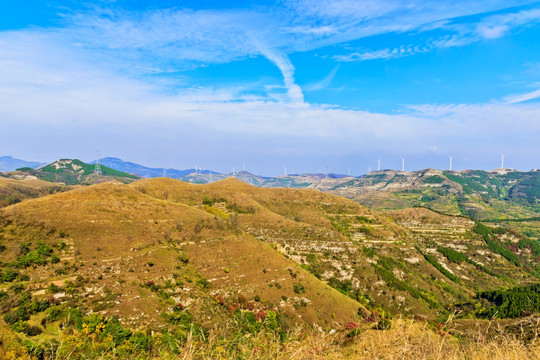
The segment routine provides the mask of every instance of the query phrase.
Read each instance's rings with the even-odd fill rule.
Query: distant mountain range
[[[98,160],[103,165],[104,165],[113,169],[136,175],[140,177],[147,178],[164,177],[179,178],[196,172],[203,174],[220,174],[216,172],[208,170],[200,170],[192,169],[180,170],[169,168],[152,168],[131,162],[124,161],[121,159],[114,157],[106,157]],[[95,164],[95,161],[94,161],[89,164]]]
[[[124,182],[139,178],[169,177],[192,183],[201,184],[211,183],[231,177],[259,187],[270,188],[309,188],[344,196],[376,210],[390,210],[418,206],[422,206],[449,214],[464,215],[483,220],[496,219],[500,220],[511,219],[536,218],[540,213],[540,171],[534,170],[527,172],[517,171],[513,169],[497,169],[489,172],[480,170],[444,171],[429,169],[406,172],[390,170],[375,171],[359,177],[353,177],[340,174],[293,174],[275,177],[263,177],[244,171],[227,174],[223,174],[209,170],[188,169],[184,170],[157,168],[151,168],[112,157],[100,158],[103,171],[103,176],[95,176],[94,172],[95,165],[76,160],[61,160],[38,169],[32,169],[42,164],[2,156],[3,164],[11,164],[8,170],[17,165],[27,165],[23,171],[10,176],[34,176],[42,180],[63,183],[67,185],[96,183],[116,179]]]
[[[26,167],[32,168],[34,169],[42,165],[46,165],[44,163],[34,162],[30,162],[23,160],[14,158],[11,156],[2,156],[0,159],[0,172],[8,172],[13,171],[19,168]]]

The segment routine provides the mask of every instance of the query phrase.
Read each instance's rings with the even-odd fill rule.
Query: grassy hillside
[[[229,219],[241,229],[267,243],[317,277],[353,299],[372,307],[383,307],[392,313],[422,314],[434,318],[447,312],[446,307],[455,303],[471,301],[476,291],[537,281],[536,256],[526,248],[520,250],[516,244],[522,239],[517,235],[504,232],[494,235],[499,246],[490,248],[481,234],[475,231],[476,222],[468,218],[444,216],[425,209],[415,209],[389,214],[390,218],[369,210],[352,201],[313,190],[275,189],[261,189],[231,178],[223,181],[202,186],[184,183],[169,179],[147,179],[129,185],[153,197],[191,205],[223,219]],[[437,248],[455,248],[476,260],[469,263],[449,262]],[[505,251],[515,254],[508,259],[500,255]]]
[[[266,188],[311,188],[343,196],[376,210],[391,210],[423,206],[450,214],[465,215],[481,220],[495,219],[499,220],[532,218],[540,216],[540,171],[523,172],[506,169],[489,172],[476,170],[466,170],[462,172],[427,169],[422,171],[406,172],[388,170],[373,172],[358,178],[320,174],[308,174],[271,177],[260,177],[244,171],[236,173],[234,177],[247,183]],[[213,174],[190,174],[180,178],[184,181],[199,184],[210,183],[224,179],[227,175]]]
[[[380,210],[406,208],[416,206],[426,206],[446,213],[466,215],[480,220],[489,219],[514,219],[534,217],[540,213],[540,172],[536,171],[528,172],[506,171],[487,172],[476,170],[469,170],[460,172],[429,170],[409,172],[384,171],[371,173],[363,177],[336,184],[330,191],[355,200],[374,209]]]
[[[4,320],[19,336],[38,344],[63,332],[61,328],[82,331],[84,323],[95,328],[96,323],[110,324],[112,316],[130,332],[149,329],[165,333],[190,332],[193,326],[202,334],[214,329],[224,332],[226,322],[238,322],[240,329],[227,329],[249,334],[266,326],[264,321],[269,315],[268,325],[272,331],[286,335],[287,329],[300,323],[325,329],[340,328],[350,321],[358,321],[360,304],[323,283],[293,262],[239,228],[232,219],[226,219],[189,205],[156,199],[121,183],[106,183],[29,201],[9,207],[2,211],[2,223],[0,227],[2,276],[0,303]]]
[[[36,179],[37,178],[27,178],[18,180],[6,177],[0,175],[0,208],[10,205],[18,203],[26,199],[35,198],[63,191],[70,189],[67,187]]]
[[[447,216],[420,208],[381,214],[347,199],[314,190],[258,188],[232,178],[202,186],[164,178],[137,180],[128,185],[118,182],[98,184],[19,203],[0,210],[0,310],[3,322],[0,328],[0,349],[16,356],[25,352],[44,357],[91,357],[112,356],[120,358],[172,356],[176,354],[206,358],[224,357],[267,358],[302,353],[305,359],[338,354],[337,343],[342,355],[371,354],[358,335],[366,333],[373,339],[381,336],[369,329],[405,328],[399,316],[419,319],[425,325],[409,325],[419,339],[443,331],[439,336],[459,335],[447,325],[436,328],[457,310],[473,316],[489,313],[489,301],[477,293],[538,283],[532,246],[519,247],[519,235],[483,226],[468,218]],[[447,354],[466,354],[467,348],[446,349]],[[443,345],[437,337],[429,344]],[[527,354],[530,348],[521,348],[519,354]]]

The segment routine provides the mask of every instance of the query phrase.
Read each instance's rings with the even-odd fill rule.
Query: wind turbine
[[[404,172],[405,170],[405,159],[404,157],[400,157],[402,161],[402,170],[400,171]]]
[[[378,170],[376,171],[380,171],[381,167],[381,159],[378,159]]]
[[[501,154],[501,169],[504,169],[504,154]]]
[[[287,167],[284,167],[284,176],[287,176]]]
[[[449,155],[449,171],[452,171],[452,164],[453,156],[451,155]]]

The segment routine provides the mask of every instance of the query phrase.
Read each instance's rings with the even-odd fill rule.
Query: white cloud
[[[272,52],[282,58],[293,52],[317,49],[323,46],[334,45],[374,35],[414,30],[421,32],[436,28],[443,28],[457,33],[439,42],[438,46],[456,46],[468,43],[463,38],[492,38],[500,36],[511,28],[538,19],[536,10],[522,11],[514,14],[488,17],[475,28],[473,23],[468,29],[451,23],[453,18],[493,11],[508,7],[507,2],[501,0],[491,1],[411,1],[406,3],[394,0],[369,0],[360,2],[349,0],[293,0],[284,2],[290,11],[285,11],[279,6],[258,7],[251,10],[155,10],[137,14],[111,8],[66,16],[67,27],[51,31],[54,35],[90,51],[96,56],[128,64],[125,69],[133,73],[146,73],[150,68],[165,72],[218,63],[224,63]],[[405,45],[397,48],[358,52],[350,55],[343,55],[343,60],[363,60],[404,56],[418,52],[419,46]],[[435,43],[422,45],[421,50],[438,45]],[[532,2],[525,0],[514,2],[513,6]]]
[[[0,121],[4,130],[0,137],[2,143],[7,145],[10,137],[37,131],[62,134],[71,139],[81,138],[81,128],[98,135],[103,128],[120,136],[127,134],[141,140],[157,129],[166,129],[163,136],[172,138],[162,142],[172,147],[185,139],[187,132],[211,134],[221,141],[230,134],[241,134],[255,142],[270,143],[286,138],[305,143],[303,150],[292,146],[286,150],[324,153],[330,148],[344,152],[401,149],[424,151],[436,143],[442,153],[444,144],[471,142],[488,148],[495,139],[509,143],[526,135],[540,133],[540,106],[536,104],[516,104],[539,96],[537,91],[506,98],[507,104],[416,105],[408,108],[408,112],[392,115],[336,108],[329,105],[314,105],[304,102],[302,91],[295,80],[295,67],[289,57],[290,53],[339,43],[372,35],[416,29],[446,28],[451,34],[420,46],[410,45],[343,55],[342,61],[353,60],[386,59],[410,55],[437,47],[461,46],[474,41],[500,36],[516,27],[537,20],[538,14],[533,11],[524,11],[504,17],[490,17],[477,24],[457,27],[449,18],[496,10],[504,6],[504,1],[486,2],[459,1],[436,6],[440,2],[356,1],[325,1],[291,1],[291,12],[275,16],[272,9],[213,11],[170,10],[149,12],[137,15],[116,10],[81,14],[67,18],[68,27],[7,32],[0,32]],[[229,62],[255,56],[263,56],[277,66],[282,75],[287,98],[280,97],[275,85],[267,86],[267,94],[253,96],[242,85],[225,87],[188,87],[188,79],[180,79],[184,88],[176,88],[173,94],[162,91],[168,84],[147,78],[148,74],[180,71],[194,67]],[[306,87],[309,92],[329,86],[337,71],[337,67],[322,80]],[[37,139],[36,148],[48,148],[48,138]],[[140,146],[124,139],[118,147]]]
[[[288,89],[288,93],[290,100],[298,104],[302,104],[304,100],[303,94],[301,88],[295,83],[294,76],[295,69],[288,57],[283,53],[281,53],[275,49],[271,49],[258,40],[254,40],[256,47],[260,52],[264,56],[267,58],[279,68],[283,76],[286,88]]]
[[[435,30],[443,30],[451,33],[428,40],[426,43],[418,45],[407,44],[391,49],[389,48],[374,50],[355,51],[349,54],[333,56],[338,61],[365,61],[379,59],[389,59],[402,57],[430,51],[440,48],[459,47],[468,45],[480,41],[500,38],[516,28],[527,26],[540,21],[540,9],[534,9],[530,10],[523,10],[513,13],[487,16],[474,23],[465,23],[453,22],[449,20],[436,21],[417,26],[416,30],[420,32]],[[451,19],[450,15],[447,19]]]
[[[523,94],[513,95],[505,97],[504,99],[507,104],[514,104],[523,102],[540,98],[540,89],[539,89]]]
[[[139,80],[129,79],[105,71],[91,63],[67,58],[54,65],[52,59],[41,58],[44,63],[49,63],[44,78],[39,77],[43,69],[30,60],[38,55],[34,47],[3,46],[0,55],[0,118],[6,127],[28,128],[33,126],[102,128],[121,129],[128,127],[143,134],[146,128],[138,125],[149,124],[166,127],[174,134],[185,128],[203,128],[206,132],[224,134],[230,133],[243,134],[251,138],[263,138],[284,136],[339,141],[340,146],[351,149],[359,146],[358,139],[362,139],[361,148],[397,146],[406,141],[409,147],[426,149],[434,143],[439,143],[451,138],[457,142],[473,138],[479,141],[489,141],[490,137],[507,136],[519,136],[524,133],[538,133],[540,129],[540,105],[481,104],[477,105],[417,105],[408,107],[409,112],[392,115],[342,109],[329,106],[305,104],[299,108],[298,103],[246,96],[243,87],[211,88],[192,88],[177,94],[162,94],[157,87]],[[269,53],[268,57],[276,56],[285,77],[292,76],[293,70],[287,59]],[[38,39],[52,53],[62,53],[63,46],[50,42],[45,44],[44,39]],[[10,62],[10,54],[23,51],[27,51],[26,61]],[[338,69],[336,67],[324,81],[328,82]],[[17,44],[14,40],[2,44]],[[19,33],[15,38],[22,41]],[[75,71],[82,67],[84,72]]]
[[[480,25],[478,28],[478,32],[483,38],[488,39],[494,39],[502,37],[509,29],[510,28],[506,25],[500,25],[490,26]]]
[[[362,61],[374,60],[379,59],[391,59],[403,57],[412,55],[423,52],[429,51],[428,48],[415,46],[416,48],[411,45],[407,46],[402,46],[398,48],[394,48],[392,49],[388,48],[372,51],[353,52],[353,53],[346,55],[337,55],[333,57],[335,60],[343,62]]]

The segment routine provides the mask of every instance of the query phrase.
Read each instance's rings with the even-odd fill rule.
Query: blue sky
[[[479,168],[489,170],[499,166],[501,153],[505,153],[505,166],[526,170],[540,166],[540,1],[501,1],[291,0],[252,2],[208,1],[20,1],[0,2],[0,154],[47,162],[62,157],[77,157],[90,162],[99,148],[102,156],[114,156],[151,166],[188,168],[198,165],[226,173],[245,164],[248,171],[265,175],[280,175],[286,165],[290,172],[331,171],[359,175],[377,166],[377,159],[382,159],[382,168],[400,169],[402,156],[406,158],[406,169],[448,168],[448,155],[452,155],[455,169]]]

